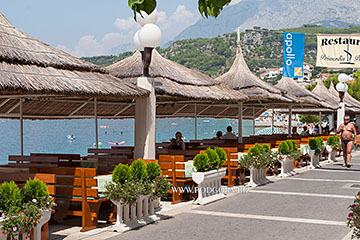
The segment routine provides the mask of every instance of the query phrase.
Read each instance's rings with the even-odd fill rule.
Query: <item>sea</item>
[[[92,148],[95,142],[95,119],[76,119],[74,120],[24,120],[24,154],[27,155],[31,153],[76,153],[86,157],[88,148]],[[124,146],[134,146],[134,127],[135,123],[134,119],[98,119],[99,142],[102,144],[102,148],[110,148],[110,144],[116,142],[124,142]],[[21,151],[20,146],[20,120],[0,119],[0,164],[7,164],[8,155],[19,155]],[[176,119],[156,119],[156,141],[159,142],[169,141],[179,130],[183,135],[186,142],[195,139],[195,120],[191,118],[178,118]],[[209,139],[215,137],[216,132],[220,130],[225,134],[227,126],[232,126],[233,132],[238,133],[238,125],[237,120],[229,119],[211,119],[199,118],[197,123],[198,135],[198,139]],[[253,121],[243,120],[243,136],[250,136],[253,132]],[[68,137],[72,135],[76,138],[71,141]],[[256,128],[257,131],[263,128]]]

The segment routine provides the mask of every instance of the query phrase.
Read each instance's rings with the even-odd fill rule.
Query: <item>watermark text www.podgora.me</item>
[[[226,187],[197,187],[193,186],[175,187],[173,185],[172,190],[175,193],[189,193],[191,194],[200,192],[200,191],[205,194],[215,194],[219,193],[228,194],[244,194],[249,192],[249,187],[247,186],[239,186],[230,188]]]

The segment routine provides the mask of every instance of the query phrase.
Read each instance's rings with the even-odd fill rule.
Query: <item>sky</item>
[[[132,12],[127,4],[128,0],[63,0],[59,1],[39,0],[2,0],[1,7],[1,11],[15,27],[40,40],[50,45],[61,49],[77,57],[90,56],[108,55],[113,52],[117,46],[127,44],[132,44],[132,39],[135,32],[141,27],[134,21]],[[157,9],[159,13],[159,19],[157,24],[160,28],[162,32],[162,44],[166,43],[171,40],[186,28],[195,23],[201,16],[197,9],[197,0],[157,0]],[[238,0],[233,0],[232,5],[240,1]]]

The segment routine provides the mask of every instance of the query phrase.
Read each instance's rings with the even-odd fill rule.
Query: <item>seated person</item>
[[[182,150],[185,150],[185,143],[181,132],[177,132],[175,135],[176,143]]]
[[[222,136],[222,131],[217,131],[216,135],[217,136],[212,139],[219,140],[220,140],[223,135]]]
[[[180,146],[176,144],[176,140],[177,139],[173,138],[170,140],[170,146],[169,144],[168,150],[181,150],[181,147]]]
[[[298,127],[293,127],[292,130],[292,135],[298,135],[297,128]]]
[[[303,136],[307,136],[310,135],[308,130],[306,125],[305,127],[304,125],[303,130],[304,131],[300,134]]]
[[[237,136],[233,133],[232,132],[232,128],[233,127],[229,126],[227,128],[227,133],[220,138],[223,139],[237,139]]]

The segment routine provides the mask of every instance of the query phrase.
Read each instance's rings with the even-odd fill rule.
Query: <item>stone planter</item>
[[[311,155],[311,160],[309,168],[318,168],[320,167],[319,160],[320,162],[320,157],[319,155],[315,155],[315,150],[310,149],[309,152],[310,157]]]
[[[226,174],[226,168],[221,168],[217,170],[213,170],[205,172],[193,172],[192,175],[192,179],[198,186],[197,190],[198,194],[197,198],[194,202],[194,204],[198,204],[203,205],[219,200],[225,198],[225,195],[220,191],[221,187],[221,180]]]
[[[266,168],[256,169],[258,168],[250,167],[250,182],[247,184],[251,187],[255,187],[257,186],[266,184],[270,182],[266,177]]]
[[[41,230],[42,226],[48,222],[50,220],[51,216],[51,208],[47,209],[41,210],[41,215],[42,215],[39,220],[39,223],[34,227],[33,232],[33,239],[36,240],[41,240]],[[7,240],[7,236],[3,234],[0,234],[0,240]],[[22,234],[22,239],[26,239],[26,234]],[[0,224],[3,220],[2,217],[1,219],[0,217]],[[17,239],[20,239],[20,233],[19,236]],[[0,228],[1,232],[3,231]]]
[[[281,173],[278,175],[281,177],[285,177],[292,176],[296,174],[294,170],[293,169],[293,160],[288,157],[290,156],[284,155],[280,155],[279,157],[279,161],[281,164]]]
[[[131,205],[125,204],[121,201],[111,201],[117,208],[117,213],[115,225],[112,226],[112,230],[116,232],[125,232],[130,230],[135,229],[153,222],[160,220],[160,218],[155,213],[155,205],[157,200],[153,200],[150,195],[140,195],[136,203]]]
[[[48,222],[50,220],[51,216],[51,208],[47,209],[41,210],[41,215],[42,215],[40,219],[39,218],[39,222],[34,229],[34,240],[41,240],[41,230],[42,226]]]
[[[328,157],[328,161],[329,163],[334,162],[336,161],[335,157],[336,153],[336,151],[332,150],[332,146],[328,145],[327,144],[326,148],[329,153]]]

